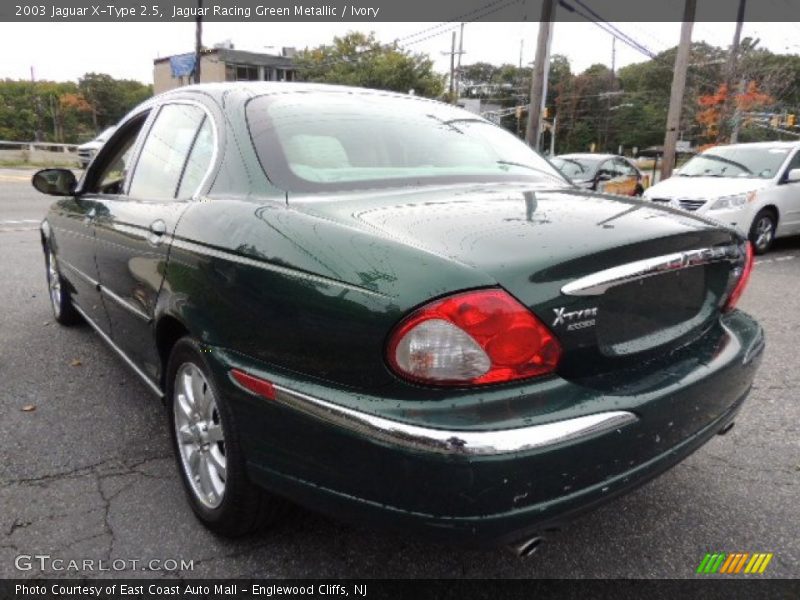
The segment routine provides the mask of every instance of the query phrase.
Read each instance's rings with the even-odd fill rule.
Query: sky
[[[75,81],[86,72],[103,72],[120,79],[133,79],[152,84],[153,58],[193,51],[195,23],[56,23],[0,23],[0,79],[30,79],[32,66],[36,80]],[[401,40],[401,45],[410,50],[429,54],[440,72],[448,71],[451,33],[459,24],[423,23],[234,23],[206,22],[204,26],[204,44],[208,46],[230,39],[237,49],[277,54],[282,46],[311,47],[330,42],[334,35],[342,35],[351,30],[374,31],[381,41]],[[533,62],[538,26],[537,22],[475,23],[465,25],[463,65],[478,62],[519,64],[522,39],[523,64]],[[551,52],[569,57],[573,72],[579,72],[595,63],[611,64],[612,37],[593,23],[555,23]],[[800,23],[745,23],[742,35],[761,39],[760,45],[778,53],[800,54]],[[616,23],[619,29],[655,53],[677,44],[681,23]],[[724,47],[731,43],[735,23],[695,23],[693,39]],[[648,59],[618,40],[616,46],[616,68]]]

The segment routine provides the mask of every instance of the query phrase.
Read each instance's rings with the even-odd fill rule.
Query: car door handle
[[[159,219],[152,222],[149,226],[150,235],[148,237],[148,242],[152,245],[159,245],[163,241],[163,237],[167,230],[166,224],[163,220]]]
[[[166,224],[163,220],[159,219],[150,224],[149,227],[150,232],[155,235],[160,236],[164,235],[166,232]]]

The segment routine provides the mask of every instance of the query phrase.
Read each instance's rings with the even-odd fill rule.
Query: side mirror
[[[44,169],[35,173],[32,178],[32,184],[35,189],[42,193],[57,196],[67,196],[72,195],[77,187],[77,180],[73,172],[68,169],[56,168]]]
[[[787,175],[786,180],[787,183],[791,183],[800,181],[800,168],[796,168],[790,170]]]

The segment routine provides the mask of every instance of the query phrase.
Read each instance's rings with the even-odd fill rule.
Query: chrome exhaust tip
[[[725,435],[735,426],[735,422],[731,421],[718,431],[718,435]]]

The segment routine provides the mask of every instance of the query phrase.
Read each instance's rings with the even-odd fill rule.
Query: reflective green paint
[[[563,369],[551,376],[511,384],[469,389],[441,389],[405,383],[388,370],[383,354],[388,333],[407,312],[437,297],[461,290],[498,286],[507,289],[550,325],[555,308],[585,309],[598,300],[563,296],[560,287],[582,275],[649,256],[740,241],[739,235],[697,217],[635,201],[582,192],[570,187],[547,189],[532,183],[425,187],[292,198],[272,185],[256,160],[242,115],[249,92],[200,87],[168,94],[160,99],[189,97],[207,105],[219,128],[220,151],[209,182],[198,200],[176,210],[168,228],[175,233],[168,251],[153,252],[138,243],[138,256],[117,257],[131,269],[118,296],[138,302],[152,320],[126,338],[145,347],[129,349],[132,357],[144,357],[144,369],[159,380],[164,364],[156,364],[156,333],[164,322],[176,321],[207,345],[217,383],[232,406],[254,480],[311,507],[356,519],[413,527],[446,537],[506,541],[633,488],[691,453],[733,418],[751,385],[764,343],[760,326],[739,311],[723,316],[715,308],[692,335],[659,347],[656,351],[606,363],[592,332],[555,331],[566,351]],[[614,432],[520,454],[476,458],[434,455],[401,449],[333,427],[239,389],[227,373],[235,366],[300,392],[389,419],[440,429],[473,430],[515,428],[611,410],[631,410],[640,421]],[[86,204],[67,198],[49,214],[58,244],[63,244],[58,228],[78,231]],[[123,210],[106,201],[102,218],[107,228],[135,217],[147,227],[146,206]],[[709,303],[717,301],[728,279],[726,270],[708,270]],[[86,243],[76,254],[87,259]]]

